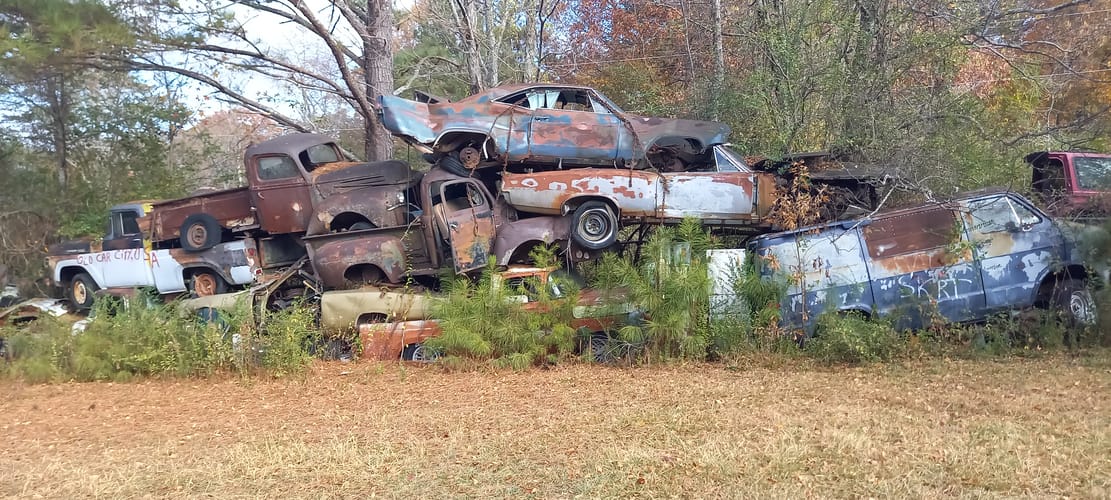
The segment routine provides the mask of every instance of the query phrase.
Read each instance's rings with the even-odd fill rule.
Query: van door
[[[495,233],[494,215],[492,207],[479,184],[473,180],[445,181],[439,188],[440,202],[433,208],[441,230],[441,235],[450,245],[456,273],[460,273],[481,268],[488,264]]]
[[[1054,263],[1055,256],[1060,254],[1054,247],[1063,243],[1059,232],[1050,220],[1018,200],[1006,195],[966,201],[963,205],[963,218],[978,261],[987,298],[986,305],[989,312],[1031,305],[1038,282]]]
[[[305,231],[313,211],[313,206],[308,184],[300,168],[293,159],[286,155],[257,156],[249,160],[254,163],[254,170],[250,184],[251,203],[257,212],[256,216],[262,229],[272,234],[296,233]]]
[[[862,231],[869,257],[869,266],[872,276],[871,285],[877,314],[896,318],[896,328],[921,328],[927,326],[935,319],[950,321],[963,321],[979,317],[983,314],[985,298],[978,268],[971,252],[962,250],[963,237],[960,225],[953,210],[938,206],[900,212],[871,221]]]

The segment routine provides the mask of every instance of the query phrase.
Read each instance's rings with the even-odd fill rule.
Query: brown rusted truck
[[[504,265],[527,262],[530,250],[540,244],[557,244],[564,248],[570,260],[583,260],[591,257],[590,250],[568,246],[571,224],[571,215],[521,218],[503,198],[493,196],[484,184],[477,179],[459,176],[435,167],[422,177],[412,199],[416,202],[405,207],[407,223],[397,226],[307,236],[303,238],[313,268],[326,288],[348,288],[367,283],[403,283],[408,277],[437,276],[445,268],[464,273],[481,269],[492,261]]]
[[[334,140],[323,135],[299,133],[282,136],[250,146],[245,152],[244,163],[247,186],[154,203],[151,207],[151,239],[155,248],[182,248],[188,251],[203,251],[243,233],[265,238],[304,234],[317,235],[332,232],[404,225],[406,221],[407,190],[420,179],[420,173],[411,170],[406,163],[398,161],[364,163],[343,161],[343,152]],[[275,245],[289,249],[291,241],[276,241]]]

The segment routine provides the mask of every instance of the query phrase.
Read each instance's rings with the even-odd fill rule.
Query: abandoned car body
[[[549,84],[499,86],[455,102],[418,102],[387,95],[379,98],[382,125],[390,132],[432,156],[431,160],[460,175],[480,166],[504,165],[510,167],[520,163],[578,166],[632,166],[640,164],[662,168],[679,163],[689,164],[716,144],[724,143],[730,131],[727,125],[715,122],[644,117],[626,113],[604,96],[591,88]]]
[[[450,265],[456,274],[480,270],[492,261],[504,266],[526,260],[530,249],[537,244],[566,244],[570,230],[570,217],[536,217],[517,220],[515,211],[500,198],[494,198],[481,182],[434,168],[422,177],[419,189],[419,206],[412,206],[407,225],[328,234],[304,238],[313,268],[327,289],[348,288],[368,283],[402,283],[407,276],[438,275],[441,268]],[[581,251],[571,253],[572,259],[581,260],[589,257],[589,252]]]
[[[132,203],[115,206],[110,210],[108,232],[103,238],[90,241],[69,242],[52,246],[48,250],[47,264],[52,270],[52,278],[55,285],[64,288],[66,296],[77,310],[87,310],[92,306],[94,292],[100,289],[117,288],[154,287],[161,294],[189,291],[198,295],[210,295],[224,292],[228,285],[241,285],[253,282],[257,271],[254,246],[250,240],[239,240],[223,244],[198,252],[188,252],[180,248],[151,250],[146,228],[150,221],[145,215],[150,208],[150,204]]]
[[[748,168],[740,157],[724,146],[714,146],[715,163],[705,171],[669,172],[660,173],[644,170],[586,168],[517,174],[507,173],[502,176],[501,193],[508,203],[520,211],[542,214],[572,214],[572,236],[578,244],[590,249],[603,249],[616,242],[619,221],[623,219],[657,223],[675,223],[686,217],[695,217],[710,225],[767,226],[766,218],[773,204],[775,181],[774,174],[754,172]]]
[[[957,322],[981,320],[995,313],[1033,307],[1058,308],[1077,324],[1092,324],[1095,319],[1094,304],[1086,282],[1094,273],[1084,263],[1082,244],[1078,240],[1074,226],[1051,219],[1021,196],[998,189],[967,195],[950,204],[935,204],[893,211],[862,220],[846,221],[758,237],[749,244],[761,276],[787,284],[787,293],[781,306],[783,325],[812,332],[818,315],[827,312],[855,311],[867,316],[893,318],[898,328],[922,328],[934,319]]]
[[[262,235],[308,234],[313,235],[344,230],[397,226],[405,223],[403,207],[407,206],[406,191],[419,180],[420,174],[411,170],[403,161],[364,163],[342,161],[342,152],[333,139],[318,134],[290,134],[249,146],[243,158],[248,186],[153,203],[152,239],[157,247],[179,246],[192,251],[200,251],[227,240],[236,233],[252,232]]]

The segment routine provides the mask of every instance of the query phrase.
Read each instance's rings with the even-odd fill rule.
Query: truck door
[[[444,232],[443,237],[450,246],[456,274],[480,268],[487,265],[491,251],[495,233],[493,208],[477,182],[470,180],[444,182],[439,189],[440,203],[434,207],[436,217],[443,221]]]
[[[101,267],[104,287],[128,287],[153,285],[153,277],[147,253],[144,247],[143,237],[138,224],[139,213],[132,210],[115,210],[110,212],[109,227],[106,235],[102,242],[102,251],[92,257],[96,266]]]
[[[258,156],[249,160],[255,167],[251,173],[250,188],[251,200],[261,228],[272,234],[296,233],[305,231],[313,211],[310,190],[304,174],[293,159],[285,155]]]

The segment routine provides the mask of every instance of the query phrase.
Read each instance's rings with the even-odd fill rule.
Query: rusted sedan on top
[[[431,156],[430,160],[459,175],[466,175],[476,167],[500,165],[511,167],[525,163],[530,165],[605,166],[650,166],[673,169],[704,159],[711,146],[725,142],[730,130],[724,123],[638,116],[625,112],[599,92],[587,87],[547,84],[498,86],[456,102],[418,102],[387,95],[379,97],[382,124],[387,130]]]
[[[501,191],[506,201],[519,211],[541,214],[573,214],[571,222],[571,237],[583,247],[594,250],[606,248],[617,242],[618,221],[622,219],[651,223],[676,223],[685,217],[695,217],[710,225],[765,227],[774,200],[775,174],[755,172],[748,168],[741,157],[724,145],[713,146],[713,162],[698,170],[660,173],[643,170],[589,168],[503,175]]]

